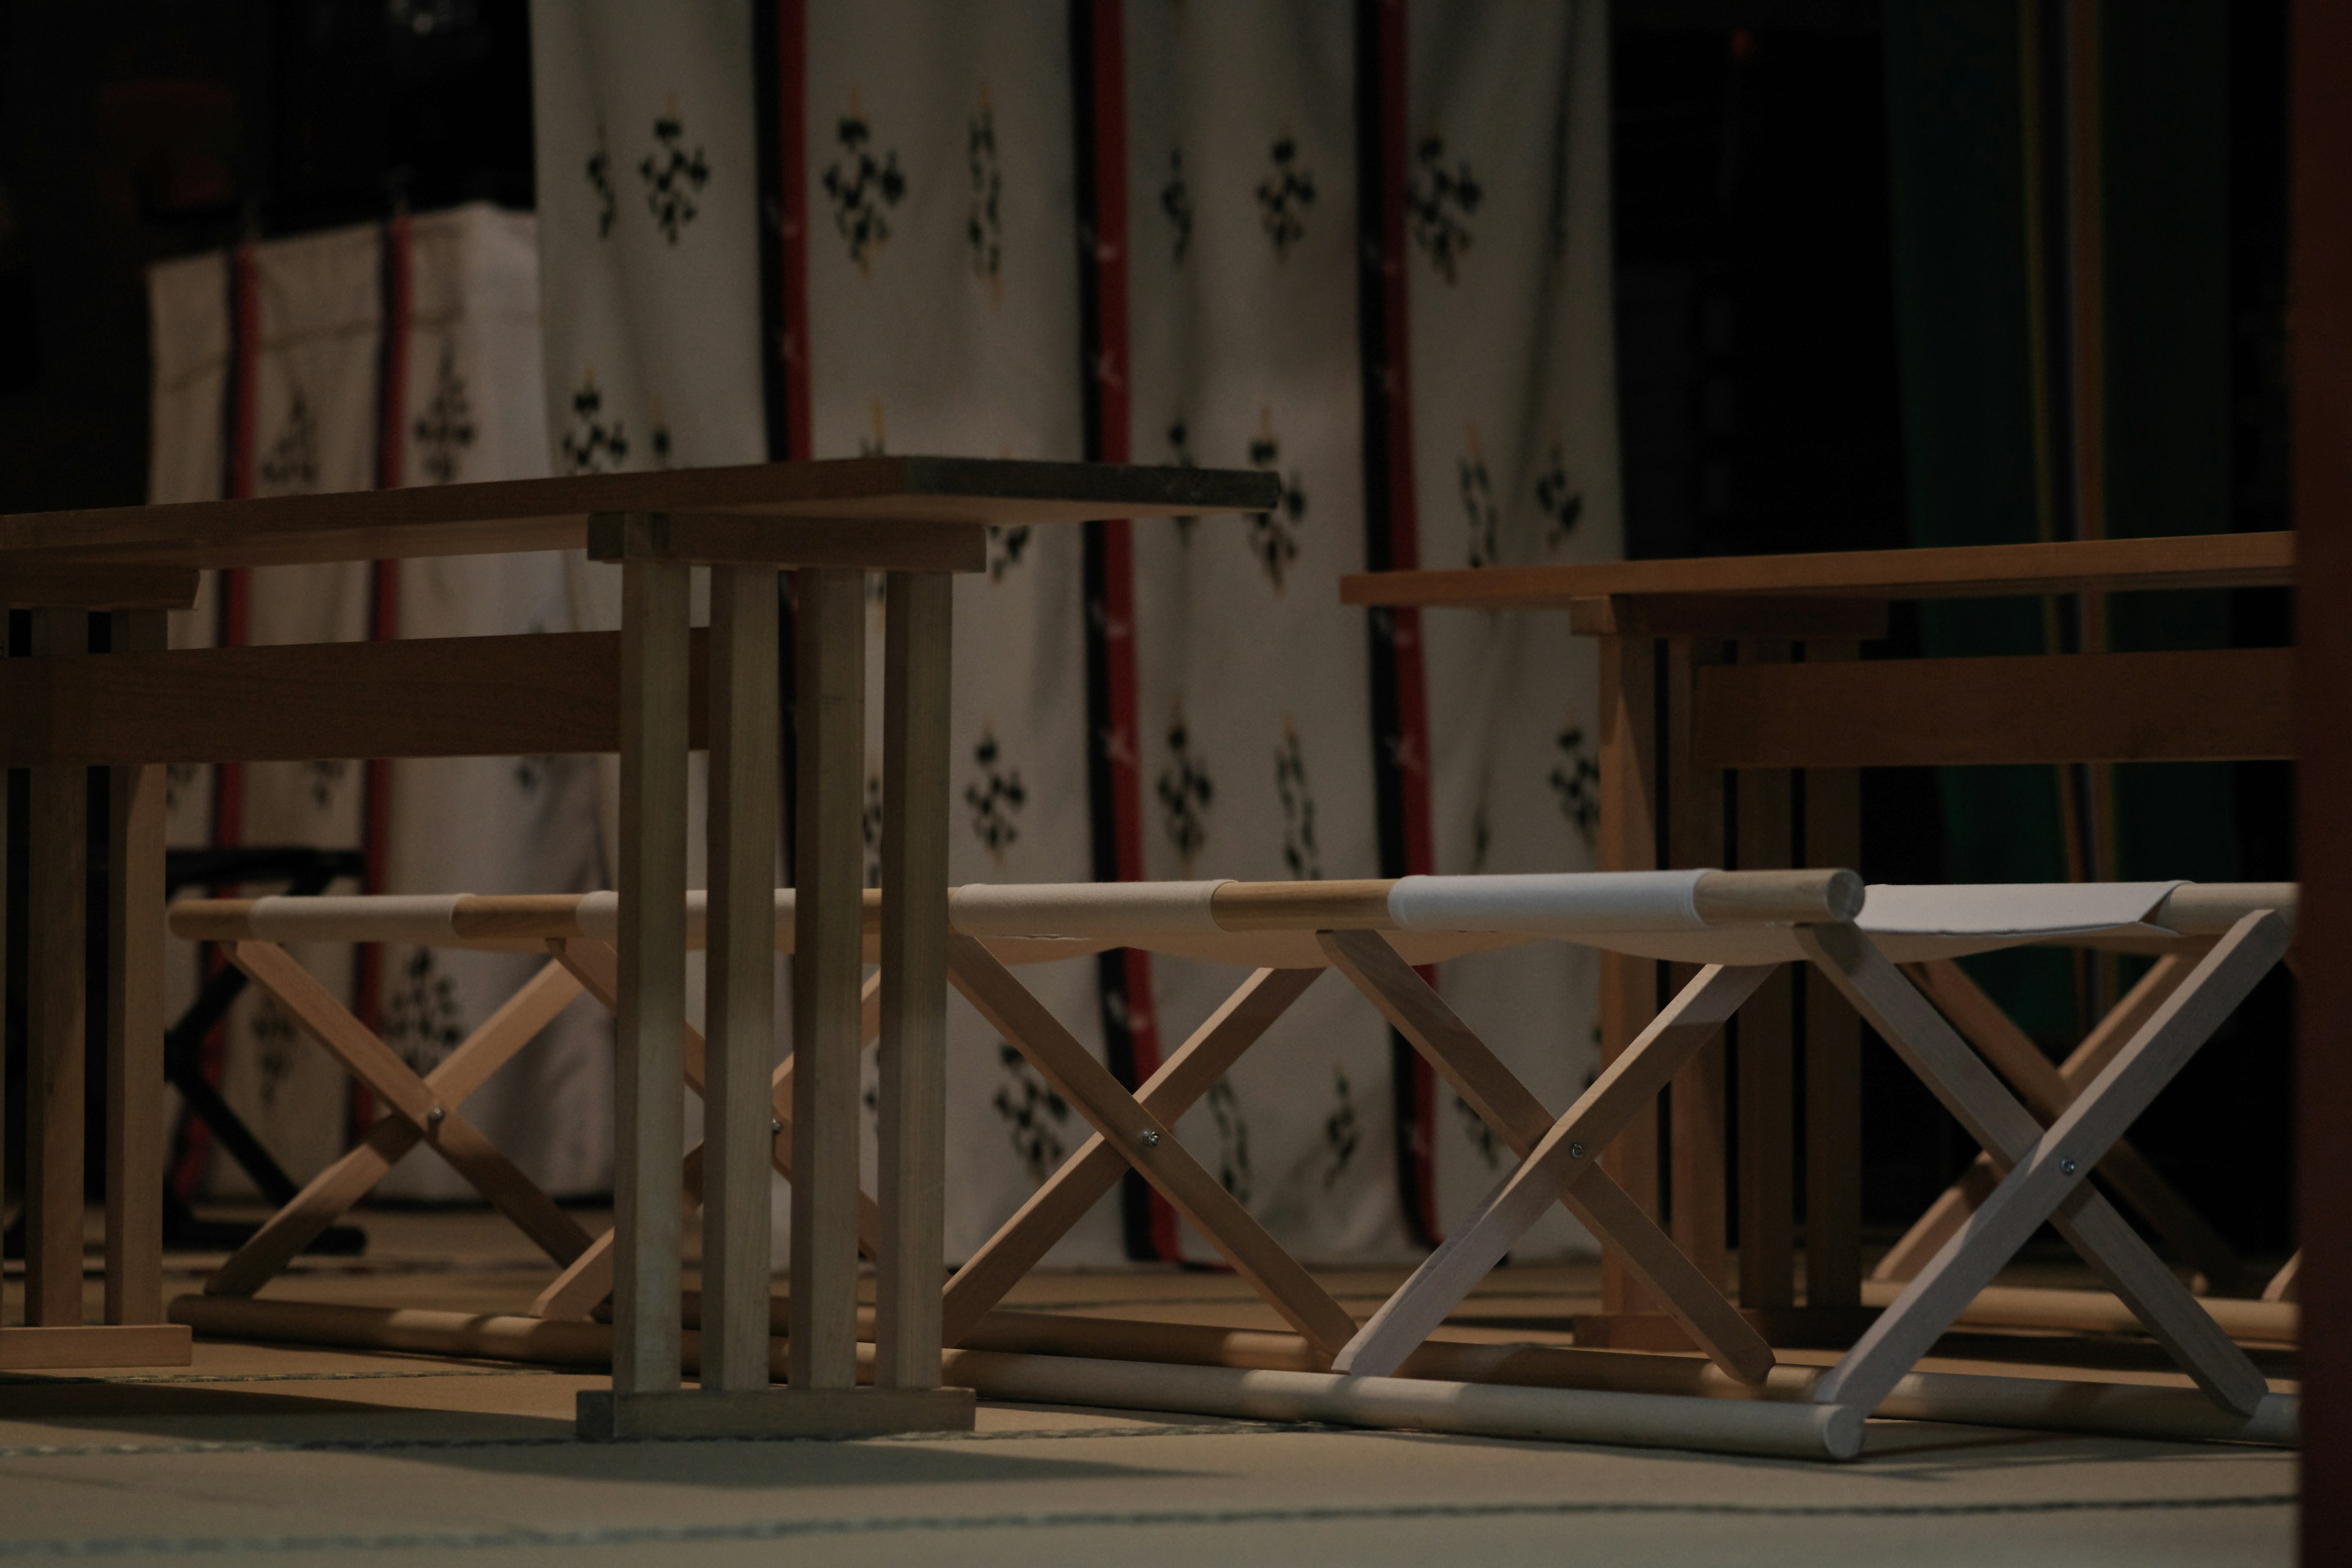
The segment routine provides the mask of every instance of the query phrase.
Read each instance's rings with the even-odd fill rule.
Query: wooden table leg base
[[[733,1391],[687,1389],[623,1393],[608,1389],[582,1391],[577,1397],[577,1434],[584,1441],[603,1441],[672,1437],[855,1437],[922,1432],[965,1432],[975,1427],[976,1397],[966,1387],[918,1390],[864,1387],[804,1391],[776,1387]]]
[[[67,1325],[0,1328],[0,1371],[165,1366],[186,1366],[192,1362],[192,1335],[189,1327],[173,1322],[116,1325]]]
[[[1879,1314],[1876,1308],[1791,1307],[1740,1309],[1740,1315],[1775,1349],[1845,1350],[1859,1339]],[[1578,1347],[1666,1352],[1696,1350],[1696,1343],[1677,1321],[1663,1312],[1650,1313],[1578,1314],[1569,1320]]]

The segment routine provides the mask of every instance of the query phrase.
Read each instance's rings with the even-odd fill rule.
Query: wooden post
[[[688,566],[677,561],[634,557],[624,561],[618,982],[615,1129],[615,1244],[614,1397],[677,1390],[681,1366],[680,1259],[683,1085],[678,1052],[685,1011],[685,879],[688,706]],[[645,514],[628,514],[632,526],[651,521]]]
[[[941,1279],[944,1262],[948,823],[952,578],[945,573],[893,572],[887,581],[882,859],[881,1003],[878,1199],[882,1229],[877,1283],[876,1383],[886,1387],[929,1389],[939,1387],[943,1347]]]
[[[857,1278],[856,1206],[859,1173],[858,1036],[862,934],[863,840],[857,830],[863,795],[865,572],[852,568],[803,568],[797,574],[796,942],[793,963],[794,1179],[791,1187],[790,1383],[794,1390],[850,1389],[856,1379]]]
[[[1596,858],[1601,870],[1639,870],[1657,868],[1657,764],[1655,643],[1645,637],[1609,635],[1599,637],[1599,699],[1600,834]],[[1658,1010],[1657,964],[1612,952],[1601,954],[1600,1043],[1603,1068],[1630,1045]],[[1603,1153],[1603,1166],[1640,1207],[1654,1218],[1659,1210],[1658,1152],[1654,1107],[1633,1118]],[[1602,1263],[1602,1311],[1611,1314],[1644,1310],[1647,1298],[1619,1258],[1604,1249]]]
[[[162,994],[164,939],[164,768],[152,765],[115,767],[110,771],[107,963],[106,1116],[107,1143],[104,1319],[110,1325],[163,1322],[161,1190],[163,1178],[163,1047],[165,1025]],[[139,608],[113,614],[111,648],[115,653],[163,651],[167,646],[166,611]]]
[[[1795,1305],[1793,1262],[1794,1190],[1793,975],[1785,966],[1767,980],[1736,1018],[1738,1148],[1738,1294],[1744,1308],[1787,1308]],[[1742,870],[1788,868],[1792,862],[1792,779],[1787,770],[1748,770],[1736,777],[1737,863]],[[1741,662],[1785,662],[1790,651],[1785,642],[1748,641],[1739,647]]]
[[[1861,1121],[1861,1020],[1823,973],[1809,965],[1806,975],[1806,1298],[1808,1306],[1860,1306]],[[1860,868],[1860,790],[1856,770],[1805,769],[1805,865]],[[1808,662],[1853,659],[1859,650],[1853,641],[1815,641],[1803,645]]]
[[[88,769],[80,764],[51,764],[31,768],[28,845],[27,1054],[26,1117],[26,1323],[40,1326],[73,1325],[81,1321],[84,1176],[87,810]],[[89,611],[48,608],[34,615],[36,656],[56,658],[85,657],[89,650]]]
[[[756,1390],[768,1385],[772,1122],[769,1090],[774,1029],[774,882],[779,793],[777,570],[770,566],[724,565],[712,567],[709,706],[709,764],[708,951],[704,1112],[701,1384],[705,1389]]]
[[[1675,1243],[1709,1282],[1720,1289],[1727,1269],[1726,1151],[1728,1138],[1726,1044],[1719,1035],[1702,1047],[1674,1081],[1668,1100],[1671,1234]],[[1722,661],[1721,639],[1680,637],[1668,641],[1668,776],[1666,795],[1671,815],[1669,864],[1679,868],[1723,866],[1725,793],[1722,770],[1698,766],[1692,755],[1692,710],[1697,668]],[[1696,966],[1675,965],[1670,973],[1677,990],[1697,973]]]

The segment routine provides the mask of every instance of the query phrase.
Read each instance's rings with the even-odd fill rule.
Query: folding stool
[[[2274,888],[2159,884],[1873,889],[1856,919],[1653,936],[1612,933],[1608,947],[1706,965],[1336,1357],[1335,1368],[1369,1375],[1391,1373],[1495,1264],[1557,1194],[1589,1180],[1592,1155],[1780,963],[1808,962],[1826,975],[1983,1146],[2002,1177],[1845,1356],[1813,1385],[1814,1402],[1874,1408],[2045,1219],[2052,1222],[2209,1396],[2230,1411],[2251,1415],[2268,1387],[2251,1362],[2087,1179],[2131,1122],[2286,950],[2290,931]],[[2102,933],[2218,939],[2047,1127],[2016,1100],[1895,964]],[[1508,896],[1465,889],[1455,922],[1506,920]]]

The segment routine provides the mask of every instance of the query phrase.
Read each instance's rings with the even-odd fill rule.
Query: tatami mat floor
[[[1863,1459],[1842,1466],[984,1404],[972,1436],[840,1443],[697,1442],[583,1446],[570,1436],[573,1394],[597,1380],[542,1370],[337,1351],[199,1342],[193,1368],[99,1374],[13,1374],[0,1380],[0,1559],[198,1557],[223,1562],[705,1563],[1562,1563],[2021,1564],[2285,1563],[2292,1555],[2296,1466],[2291,1453],[1876,1423]],[[490,1215],[369,1211],[366,1258],[308,1260],[268,1294],[293,1299],[520,1311],[548,1274]],[[1239,1281],[1212,1272],[1035,1276],[1008,1306],[1276,1328]],[[1594,1270],[1569,1266],[1502,1270],[1456,1322],[1498,1339],[1563,1340],[1567,1314],[1593,1306]],[[2033,1372],[2062,1359],[2110,1377],[2174,1381],[2152,1348],[2121,1338],[2094,1342],[1987,1334],[1947,1341],[1945,1365]],[[1321,1277],[1350,1310],[1368,1310],[1400,1271],[1340,1270]],[[206,1259],[174,1259],[167,1291],[196,1289]]]

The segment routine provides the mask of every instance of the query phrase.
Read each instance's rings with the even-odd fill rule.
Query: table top
[[[2294,581],[2294,534],[2281,531],[1735,557],[1714,557],[1357,574],[1342,578],[1341,599],[1348,605],[1498,608],[1565,607],[1579,601],[1625,595],[1761,595],[1789,597],[1915,599],[2282,585]]]
[[[884,455],[857,458],[583,476],[0,516],[0,565],[225,567],[582,548],[593,513],[719,513],[873,523],[878,528],[906,522],[1013,525],[1265,510],[1278,504],[1281,480],[1268,471]]]

